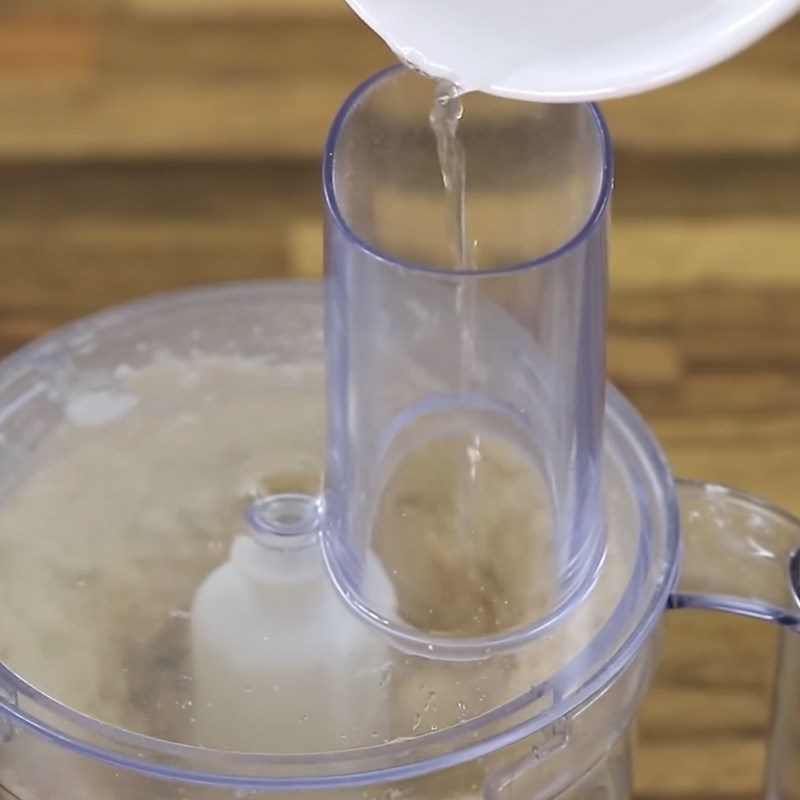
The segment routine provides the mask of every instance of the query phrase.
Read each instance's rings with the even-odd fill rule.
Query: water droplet
[[[391,666],[391,662],[390,664],[385,665],[381,673],[379,684],[379,687],[383,687],[391,683],[392,677]]]
[[[414,718],[412,725],[412,731],[416,733],[419,729],[422,722],[421,717],[418,713]]]
[[[308,721],[309,717],[308,715],[303,715],[298,721],[298,723],[303,723]]]

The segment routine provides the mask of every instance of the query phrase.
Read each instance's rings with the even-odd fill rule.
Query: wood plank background
[[[101,307],[165,289],[237,279],[320,274],[318,158],[329,121],[342,99],[357,82],[393,59],[338,0],[5,0],[0,7],[0,353],[4,354],[64,321]],[[796,19],[736,60],[678,86],[605,106],[617,144],[618,172],[612,254],[611,373],[656,429],[679,474],[734,483],[800,511],[800,22]],[[712,616],[684,614],[670,619],[659,678],[643,713],[636,781],[638,797],[649,800],[758,798],[772,664],[773,633],[756,624]]]

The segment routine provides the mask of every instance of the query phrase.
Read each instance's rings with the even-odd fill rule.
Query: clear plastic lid
[[[516,652],[457,662],[405,653],[348,609],[329,581],[316,534],[325,517],[319,500],[325,447],[321,288],[315,286],[259,284],[174,295],[107,312],[32,345],[0,366],[0,681],[11,700],[0,703],[21,724],[49,732],[93,755],[147,770],[156,762],[199,776],[246,774],[274,782],[301,774],[310,782],[390,768],[430,769],[437,759],[471,759],[502,741],[552,722],[591,698],[626,667],[655,623],[674,580],[677,532],[668,471],[636,414],[613,392],[607,416],[605,487],[608,551],[590,594],[548,631]],[[511,453],[497,452],[497,484],[485,497],[503,496],[506,512],[494,522],[513,567],[513,519],[524,521],[525,479]],[[401,578],[427,582],[414,593],[451,591],[456,605],[477,602],[467,587],[448,586],[447,558],[415,574],[410,564]],[[412,515],[415,485],[436,480],[437,465],[398,467]],[[389,554],[376,554],[387,592],[403,592]],[[232,753],[264,754],[265,759],[240,761]],[[519,497],[519,509],[508,511],[508,497]]]

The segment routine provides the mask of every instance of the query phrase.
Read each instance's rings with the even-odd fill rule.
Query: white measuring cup
[[[433,77],[450,81],[466,91],[478,90],[509,98],[549,102],[598,100],[630,95],[668,84],[706,69],[743,50],[794,14],[800,7],[799,0],[539,0],[347,0],[357,14],[385,40],[404,62]]]

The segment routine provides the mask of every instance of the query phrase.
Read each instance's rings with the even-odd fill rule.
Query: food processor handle
[[[727,487],[691,481],[677,481],[677,491],[681,515],[684,553],[681,576],[668,604],[674,609],[701,609],[725,611],[778,624],[783,630],[775,696],[775,708],[766,783],[766,797],[770,800],[800,800],[800,520],[759,498]]]

